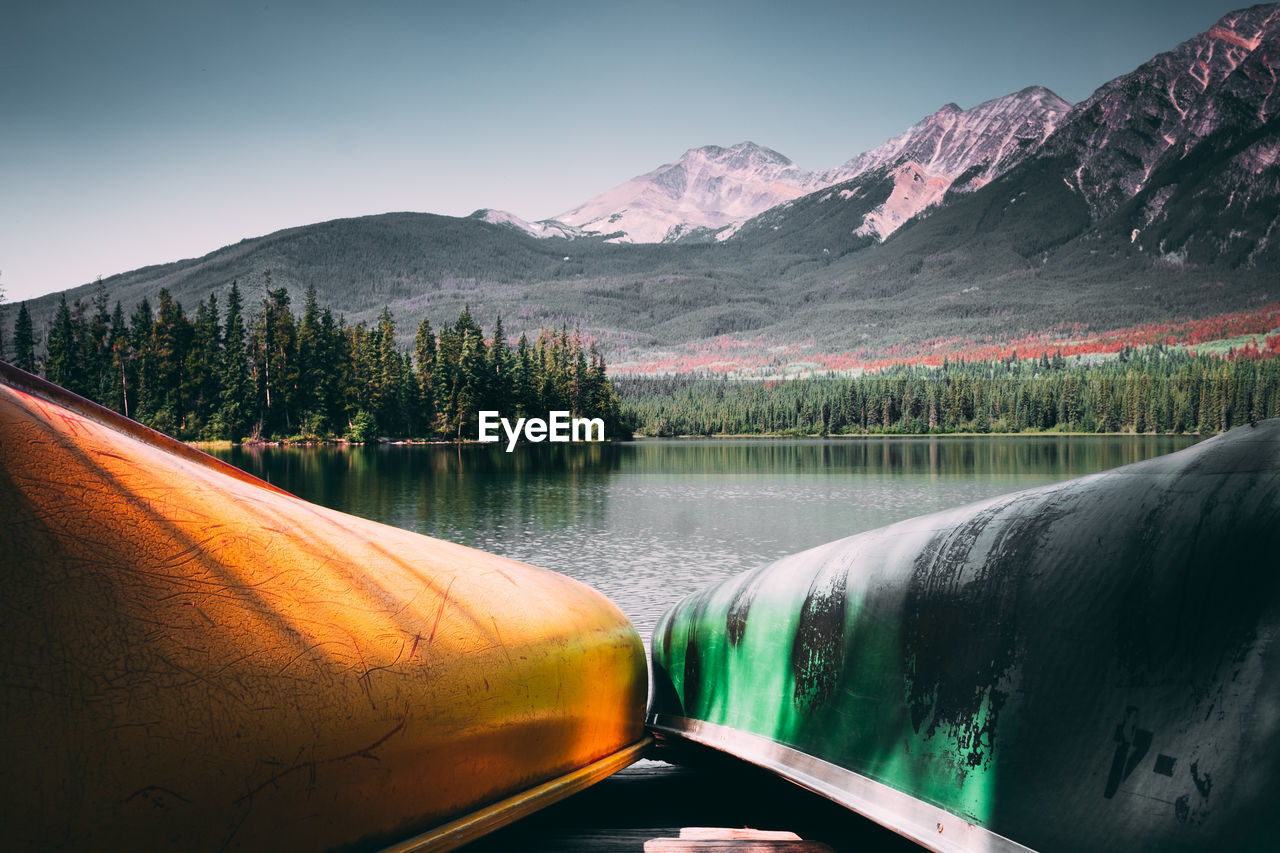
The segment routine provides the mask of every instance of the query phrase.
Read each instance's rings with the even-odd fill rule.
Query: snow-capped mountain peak
[[[727,148],[713,145],[687,150],[679,159],[626,182],[555,218],[559,221],[586,231],[609,235],[621,242],[656,242],[677,237],[697,228],[715,230],[743,221],[782,202],[802,196],[823,186],[817,176],[800,168],[780,153],[748,141]]]

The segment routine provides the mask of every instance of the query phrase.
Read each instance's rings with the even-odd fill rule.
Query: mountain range
[[[825,172],[807,172],[777,152],[748,141],[726,148],[712,145],[689,150],[679,159],[607,191],[550,220],[529,224],[504,211],[481,211],[485,221],[513,225],[535,236],[597,236],[613,242],[649,243],[701,239],[730,240],[744,222],[778,205],[864,176],[892,173],[896,186],[891,198],[868,214],[862,232],[884,239],[909,219],[938,202],[962,175],[965,186],[974,190],[1010,168],[1041,146],[1071,105],[1044,87],[1035,86],[964,110],[951,103],[881,145]]]
[[[511,213],[485,209],[463,218],[401,213],[306,225],[232,245],[199,259],[137,270],[104,281],[111,297],[128,305],[165,287],[186,305],[225,289],[234,278],[252,292],[267,270],[299,299],[306,284],[315,285],[323,301],[355,323],[391,306],[407,341],[421,316],[450,321],[466,303],[487,329],[499,313],[512,333],[569,324],[596,338],[615,363],[698,366],[691,353],[802,362],[820,353],[877,353],[938,340],[1011,340],[1048,330],[1079,335],[1135,324],[1245,310],[1280,300],[1280,6],[1269,4],[1230,13],[1213,27],[1102,86],[1075,106],[1037,85],[966,109],[950,103],[881,145],[826,171],[807,172],[776,151],[753,143],[693,148],[674,161],[600,194],[550,220],[528,222]],[[37,320],[50,314],[56,294],[30,304]],[[69,299],[89,297],[94,284],[66,291]]]

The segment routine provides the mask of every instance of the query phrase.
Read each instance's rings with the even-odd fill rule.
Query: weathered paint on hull
[[[1275,849],[1273,814],[1280,783],[1280,420],[1224,434],[1173,455],[896,524],[800,553],[687,598],[662,617],[654,634],[650,722],[658,732],[697,739],[767,765],[937,849],[1024,846],[1046,850]],[[970,823],[978,827],[964,843],[952,839]]]
[[[443,836],[425,836],[426,848],[446,848],[538,805],[521,792],[553,799],[636,757],[630,747],[642,739],[646,682],[643,650],[632,624],[603,596],[563,575],[314,506],[5,365],[0,365],[0,557],[5,594],[0,620],[0,729],[6,733],[0,817],[7,849],[315,850],[386,845],[463,816]],[[469,825],[464,815],[510,797]]]

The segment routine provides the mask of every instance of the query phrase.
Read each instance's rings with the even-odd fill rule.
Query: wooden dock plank
[[[761,830],[749,828],[725,827],[683,827],[678,838],[659,837],[644,842],[644,853],[832,853],[832,848],[820,842],[804,840],[794,832],[782,830]]]
[[[833,853],[831,847],[821,842],[802,840],[717,839],[656,838],[645,842],[643,847],[644,853]]]
[[[678,838],[692,840],[766,840],[775,841],[802,840],[795,832],[781,830],[763,830],[751,828],[719,827],[683,827]]]

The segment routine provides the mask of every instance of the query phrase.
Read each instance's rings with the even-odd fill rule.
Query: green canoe
[[[1277,849],[1272,814],[1280,793],[1280,419],[1238,429],[1164,457],[895,524],[794,555],[686,598],[661,618],[654,635],[650,728],[667,739],[697,741],[765,766],[935,850],[1160,850]]]

